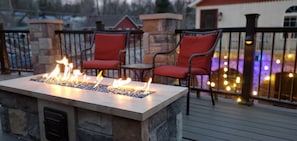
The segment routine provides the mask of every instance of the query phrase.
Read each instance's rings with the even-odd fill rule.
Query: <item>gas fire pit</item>
[[[0,81],[0,86],[1,120],[6,123],[2,125],[2,129],[7,132],[21,135],[38,140],[45,141],[63,139],[71,141],[91,141],[95,140],[106,141],[127,141],[136,140],[141,141],[154,140],[158,141],[169,140],[181,140],[182,124],[182,106],[184,102],[183,97],[187,90],[186,88],[152,83],[150,86],[150,94],[142,98],[137,98],[129,96],[116,94],[109,94],[112,92],[104,92],[65,86],[61,85],[31,81],[37,78],[42,77],[42,75],[33,76],[3,81]],[[115,79],[103,78],[100,83],[100,85],[110,86],[114,83]],[[131,81],[128,86],[133,88],[144,86],[145,83]],[[96,82],[97,77],[89,77],[89,82]],[[59,126],[52,126],[57,124]]]
[[[103,78],[100,72],[97,77],[83,75],[79,70],[72,70],[72,64],[65,58],[61,59],[56,62],[64,65],[64,73],[60,72],[59,64],[50,74],[39,75],[3,81],[0,81],[0,87],[1,119],[6,124],[2,124],[3,131],[10,133],[22,135],[33,140],[50,141],[98,141],[129,141],[133,140],[142,141],[146,141],[150,140],[157,141],[162,141],[167,140],[174,141],[178,141],[182,139],[182,114],[183,96],[188,89],[181,87],[156,84],[151,84],[151,79],[148,83],[138,82],[134,82],[128,78],[127,80],[117,79]]]

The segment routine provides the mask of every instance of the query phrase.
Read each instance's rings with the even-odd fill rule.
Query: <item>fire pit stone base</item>
[[[180,98],[144,121],[140,121],[107,114],[75,107],[75,116],[71,117],[75,122],[76,128],[72,134],[76,136],[76,141],[92,141],[96,140],[105,141],[115,141],[119,140],[123,141],[138,140],[148,140],[161,141],[165,140],[176,141],[182,138],[182,115],[181,111],[183,98]],[[17,94],[10,92],[0,91],[1,113],[1,118],[3,131],[9,133],[21,135],[25,138],[32,140],[41,140],[39,129],[40,126],[38,117],[38,106],[38,100],[35,98]],[[48,106],[56,107],[54,102],[46,102]]]
[[[181,108],[183,97],[158,112],[148,119],[144,121],[138,121],[130,119],[120,117],[116,116],[111,116],[103,113],[99,113],[87,110],[82,109],[78,109],[77,112],[78,119],[77,124],[77,132],[78,140],[91,141],[98,140],[102,141],[133,140],[142,140],[147,139],[155,141],[163,141],[165,140],[176,141],[182,138],[182,117]]]
[[[174,141],[182,141],[182,109],[187,88],[157,84],[151,84],[151,89],[156,92],[144,98],[137,98],[120,95],[110,95],[106,93],[56,85],[49,84],[30,81],[32,76],[10,80],[0,81],[0,103],[2,127],[3,131],[8,133],[21,135],[27,140],[36,140],[41,141],[54,140],[77,141],[92,141],[96,140],[105,141],[129,141],[133,140],[140,141],[163,141],[167,140]],[[102,80],[102,84],[110,84],[114,80],[106,78]],[[133,82],[131,86],[143,85],[143,82]]]
[[[34,140],[38,140],[40,139],[39,128],[38,117],[37,102],[36,98],[34,98],[17,94],[9,92],[4,91],[0,91],[0,101],[1,107],[0,113],[1,117],[2,130],[7,133],[10,133],[24,136],[26,138],[30,138]]]

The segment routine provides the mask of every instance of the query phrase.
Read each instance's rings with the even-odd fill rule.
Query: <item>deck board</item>
[[[208,98],[203,97],[199,98],[191,97],[191,107],[189,116],[185,115],[183,117],[183,136],[186,138],[199,141],[222,141],[226,140],[231,141],[268,141],[297,141],[297,110],[259,104],[256,104],[252,106],[241,105],[234,102],[230,100],[224,100],[220,99],[217,101],[215,106],[211,106],[211,102]]]

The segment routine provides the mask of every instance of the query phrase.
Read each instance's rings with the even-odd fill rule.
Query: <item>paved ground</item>
[[[1,123],[1,118],[0,121],[0,141],[30,141],[28,140],[16,135],[14,135],[3,133]],[[21,75],[18,75],[18,73],[5,74],[1,74],[1,71],[0,73],[0,81],[11,79],[22,77],[28,76],[32,75],[32,73],[22,72]],[[1,107],[1,103],[0,105]]]

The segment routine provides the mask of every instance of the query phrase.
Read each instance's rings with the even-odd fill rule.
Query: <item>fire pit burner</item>
[[[39,76],[37,77],[29,79],[32,81],[44,83],[52,84],[70,87],[83,89],[88,90],[96,91],[101,92],[108,94],[116,94],[128,96],[138,98],[143,98],[153,93],[153,91],[146,91],[142,89],[138,89],[133,87],[119,87],[115,88],[107,85],[101,84],[100,84],[96,87],[94,87],[95,83],[87,82],[82,82],[76,83],[78,82],[72,82],[56,81],[49,79],[49,80],[41,76]]]

